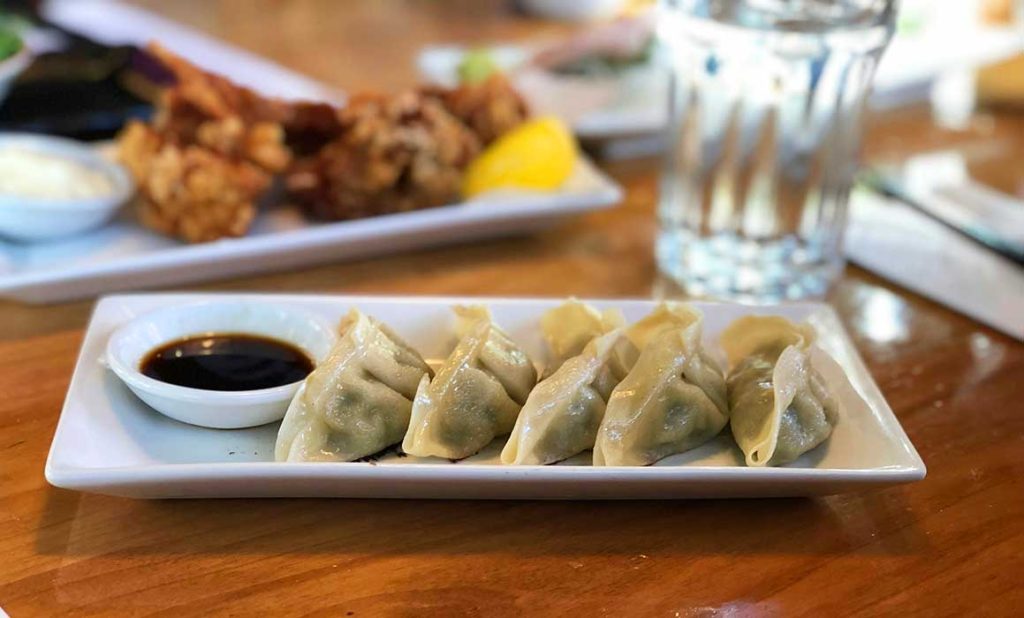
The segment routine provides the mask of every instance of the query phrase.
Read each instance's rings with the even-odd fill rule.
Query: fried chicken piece
[[[380,214],[407,211],[451,203],[458,195],[463,170],[480,148],[480,141],[471,130],[449,113],[437,98],[413,90],[394,96],[366,95],[354,98],[339,114],[340,135],[313,156],[296,163],[286,177],[286,185],[291,195],[320,218],[336,220],[358,218]]]
[[[137,120],[133,120],[128,122],[117,136],[117,157],[140,187],[145,181],[152,159],[162,146],[164,141],[151,127]]]
[[[144,225],[160,232],[178,237],[189,242],[202,242],[245,234],[255,215],[255,201],[270,185],[272,177],[267,171],[245,160],[233,160],[209,149],[193,145],[180,146],[166,140],[152,128],[135,120],[128,125],[119,137],[119,156],[135,177],[138,187],[139,218]]]
[[[522,123],[528,117],[528,108],[525,101],[504,75],[496,74],[482,82],[471,84],[465,84],[453,89],[445,89],[437,87],[428,87],[421,89],[425,96],[434,97],[441,101],[447,110],[471,129],[483,144],[487,145],[506,132]]]
[[[197,128],[195,139],[196,144],[231,159],[248,161],[269,172],[281,172],[291,163],[291,153],[284,143],[284,132],[281,125],[268,122],[258,122],[247,126],[237,117],[230,117],[223,120],[202,122]]]
[[[333,220],[358,218],[443,205],[457,199],[464,169],[481,148],[526,119],[528,107],[504,76],[496,75],[484,82],[452,89],[427,87],[393,96],[369,95],[355,98],[338,115],[337,137],[313,156],[296,161],[286,178],[286,185],[291,195],[318,217]]]
[[[169,122],[163,129],[173,133],[174,121],[186,121],[183,126],[187,129],[189,120],[223,119],[237,115],[244,123],[269,122],[280,123],[292,114],[291,103],[262,96],[223,77],[206,71],[154,42],[147,45],[147,51],[171,72],[176,84],[169,90],[170,98],[163,106],[170,114]]]
[[[246,160],[274,173],[283,171],[291,162],[291,152],[285,142],[285,133],[282,125],[273,121],[247,120],[239,115],[205,116],[198,112],[176,87],[164,93],[161,105],[153,121],[153,127],[166,141],[181,146],[197,144],[230,158]]]
[[[147,227],[194,243],[245,234],[255,216],[257,199],[270,187],[274,174],[284,171],[292,161],[291,151],[285,143],[285,129],[279,121],[295,113],[286,104],[266,99],[221,77],[203,71],[154,43],[149,49],[174,75],[176,83],[162,94],[152,124],[130,122],[118,137],[119,156],[136,180],[139,196],[139,220]]]
[[[281,152],[274,153],[270,171],[281,171],[287,164],[284,160],[290,151],[298,155],[311,154],[337,136],[340,130],[337,108],[329,104],[309,101],[289,101],[267,98],[217,75],[204,71],[155,43],[147,48],[176,77],[177,85],[165,93],[155,125],[180,143],[195,142],[199,127],[203,122],[238,119],[246,127],[266,127],[273,124],[280,127],[282,140]],[[267,167],[262,159],[255,162]]]
[[[140,220],[151,228],[195,242],[245,234],[254,217],[257,202],[277,174],[284,172],[288,192],[314,215],[326,219],[350,219],[442,205],[457,199],[464,169],[482,147],[526,119],[526,105],[505,78],[497,75],[482,83],[449,90],[425,88],[391,96],[368,95],[355,98],[342,110],[320,103],[292,103],[266,98],[200,68],[154,43],[148,50],[173,74],[176,84],[163,93],[152,124],[131,123],[119,137],[120,156],[137,180],[140,196]]]
[[[314,154],[331,141],[337,138],[342,130],[339,109],[329,104],[303,101],[289,104],[279,120],[285,134],[285,143],[295,157],[304,157]]]
[[[176,79],[175,85],[163,93],[153,125],[165,140],[180,146],[197,144],[232,159],[243,159],[272,172],[282,172],[291,162],[291,152],[285,144],[285,131],[280,121],[293,114],[287,103],[264,98],[221,77],[202,70],[153,42],[147,49],[169,69]]]

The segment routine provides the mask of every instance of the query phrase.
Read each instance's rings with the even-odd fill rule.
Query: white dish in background
[[[312,313],[282,304],[225,301],[189,303],[167,307],[145,314],[122,326],[109,338],[105,354],[106,364],[136,395],[154,409],[174,419],[194,425],[222,429],[253,427],[281,420],[302,381],[267,389],[237,392],[204,390],[174,385],[148,377],[140,371],[140,364],[148,353],[165,344],[192,336],[222,333],[260,335],[293,344],[317,363],[327,355],[337,338],[331,323]]]
[[[9,238],[24,242],[46,241],[82,233],[102,225],[109,220],[134,192],[134,185],[127,172],[122,166],[102,156],[98,150],[86,144],[65,138],[21,133],[0,133],[0,150],[12,149],[66,162],[106,181],[110,190],[96,195],[76,197],[34,196],[0,193],[0,238]]]
[[[581,22],[613,17],[625,4],[625,0],[519,0],[519,4],[527,12],[542,18],[566,21]]]
[[[582,157],[571,178],[556,192],[499,192],[481,195],[471,201],[437,208],[334,223],[309,221],[298,208],[282,206],[261,211],[247,237],[189,245],[140,227],[128,213],[99,230],[66,240],[32,245],[0,242],[0,297],[32,302],[49,302],[92,296],[106,292],[184,284],[246,274],[278,271],[306,265],[393,253],[419,248],[532,232],[550,226],[567,217],[613,206],[622,198],[621,188]]]
[[[503,71],[514,72],[513,83],[526,99],[533,113],[554,115],[568,122],[579,139],[596,140],[650,135],[662,130],[668,123],[668,73],[652,63],[627,69],[615,75],[599,76],[565,76],[538,69],[514,70],[525,62],[534,51],[528,46],[497,45],[488,47],[496,63]],[[449,87],[458,85],[457,68],[468,48],[457,44],[425,47],[417,57],[417,68],[425,79]]]
[[[353,305],[389,324],[432,363],[444,358],[451,349],[451,304],[483,302],[491,308],[497,322],[536,359],[542,356],[538,319],[544,311],[561,303],[561,299],[323,297],[263,295],[172,294],[114,296],[100,300],[91,319],[47,461],[46,476],[51,484],[70,489],[141,498],[263,496],[600,499],[791,496],[827,494],[914,481],[923,478],[926,469],[857,354],[833,310],[824,304],[810,303],[757,308],[733,304],[695,303],[706,315],[706,342],[713,345],[722,329],[735,318],[752,313],[776,313],[793,320],[809,320],[819,332],[818,344],[828,353],[812,356],[827,381],[836,385],[838,372],[846,372],[851,386],[839,389],[841,420],[827,443],[783,468],[749,468],[742,465],[742,455],[726,434],[696,449],[643,468],[590,467],[583,456],[552,466],[496,466],[501,445],[498,440],[482,453],[454,465],[446,460],[388,456],[371,463],[273,463],[277,425],[227,431],[206,429],[177,422],[157,413],[135,397],[116,377],[97,362],[114,330],[138,316],[163,307],[203,301],[230,301],[288,304],[335,322]],[[645,315],[656,304],[652,300],[591,301],[599,308],[619,307],[631,321]]]
[[[654,63],[629,69],[617,75],[594,77],[564,76],[532,69],[514,73],[515,84],[536,111],[555,115],[567,121],[580,139],[593,140],[652,137],[668,126],[668,98],[670,78],[667,70]],[[940,24],[923,32],[896,36],[883,56],[875,77],[870,103],[874,108],[888,109],[928,99],[931,83],[950,70],[967,69],[1005,58],[1024,50],[1020,32],[1014,27],[996,27],[947,19],[941,13],[934,18]],[[449,86],[457,83],[457,68],[468,47],[456,45],[437,45],[422,48],[416,61],[419,72],[428,80]],[[485,46],[493,52],[497,65],[506,71],[513,71],[529,58],[534,48],[528,45],[498,44]],[[640,156],[648,156],[662,149],[660,140],[640,148]],[[957,39],[957,45],[948,45],[951,35]]]

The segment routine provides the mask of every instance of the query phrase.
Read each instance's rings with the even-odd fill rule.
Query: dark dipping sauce
[[[303,351],[288,343],[270,338],[245,334],[213,334],[186,338],[170,342],[149,352],[141,361],[140,370],[144,375],[162,382],[191,388],[214,391],[247,391],[277,387],[302,380],[314,369],[314,363]]]

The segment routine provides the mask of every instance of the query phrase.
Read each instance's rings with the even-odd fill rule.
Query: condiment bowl
[[[0,149],[13,148],[66,160],[103,175],[109,181],[110,191],[98,196],[85,198],[68,198],[34,197],[0,192],[0,235],[24,242],[41,241],[74,235],[100,226],[107,222],[131,196],[134,190],[134,184],[124,167],[105,158],[91,146],[73,140],[49,136],[17,133],[0,133]]]
[[[178,421],[205,427],[227,429],[257,426],[280,420],[302,381],[271,388],[247,391],[218,391],[197,389],[166,383],[143,374],[140,365],[149,352],[167,343],[188,337],[212,334],[246,334],[268,337],[292,344],[307,354],[317,364],[326,357],[338,337],[333,326],[323,318],[290,306],[238,300],[177,305],[139,316],[115,331],[108,340],[105,361],[108,367],[142,400],[155,410]]]

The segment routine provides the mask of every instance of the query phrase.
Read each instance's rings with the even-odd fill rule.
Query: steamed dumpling
[[[595,442],[593,462],[595,466],[633,466],[648,465],[673,454],[689,450],[716,436],[728,422],[725,383],[720,368],[701,346],[702,320],[698,311],[687,306],[676,306],[671,314],[677,318],[689,315],[690,323],[683,327],[661,327],[644,331],[645,344],[634,366],[612,393]]]
[[[574,298],[543,314],[540,321],[542,334],[550,355],[544,373],[545,377],[554,374],[565,361],[582,353],[585,347],[593,340],[625,324],[625,319],[618,310],[609,310],[602,312]]]
[[[627,374],[639,355],[639,350],[665,329],[680,329],[700,319],[700,313],[685,303],[662,303],[655,310],[627,329],[618,328],[593,339],[594,333],[625,320],[619,315],[607,313],[603,315],[579,301],[572,300],[544,315],[549,319],[545,333],[548,342],[567,333],[578,333],[577,341],[590,336],[590,341],[581,352],[565,361],[554,374],[542,381],[533,391],[519,416],[512,434],[502,453],[502,462],[508,464],[547,464],[563,460],[594,447],[597,431],[603,419],[610,394]],[[588,327],[573,329],[570,322],[575,318]]]
[[[791,462],[825,441],[830,435],[838,419],[837,404],[820,375],[811,365],[807,350],[815,337],[809,325],[796,325],[781,317],[773,316],[747,316],[732,323],[722,334],[721,341],[731,368],[727,381],[732,432],[735,440],[743,452],[748,466],[778,465]]]
[[[457,318],[456,332],[461,339],[432,381],[427,375],[422,377],[415,395],[410,424],[402,445],[404,452],[417,456],[434,456],[460,460],[476,453],[496,438],[510,433],[522,406],[536,382],[537,374],[532,361],[492,320],[489,311],[483,307],[455,307]]]
[[[603,418],[610,393],[625,374],[618,373],[614,357],[615,347],[622,342],[622,331],[617,329],[591,341],[581,353],[569,359],[552,375],[539,383],[532,391],[517,420],[511,436],[501,454],[501,463],[543,465],[563,460],[593,447],[598,428]]]
[[[275,448],[275,459],[279,461],[351,461],[380,451],[401,441],[409,424],[413,397],[420,379],[430,375],[431,371],[420,355],[386,326],[354,308],[343,321],[341,337],[327,357],[308,377],[290,406],[280,427]]]
[[[625,346],[619,350],[631,350],[624,355],[619,354],[627,368],[632,368],[642,350],[663,331],[670,329],[682,330],[694,323],[702,323],[703,317],[699,310],[685,302],[664,301],[660,303],[647,315],[624,330],[624,334],[633,347]]]

